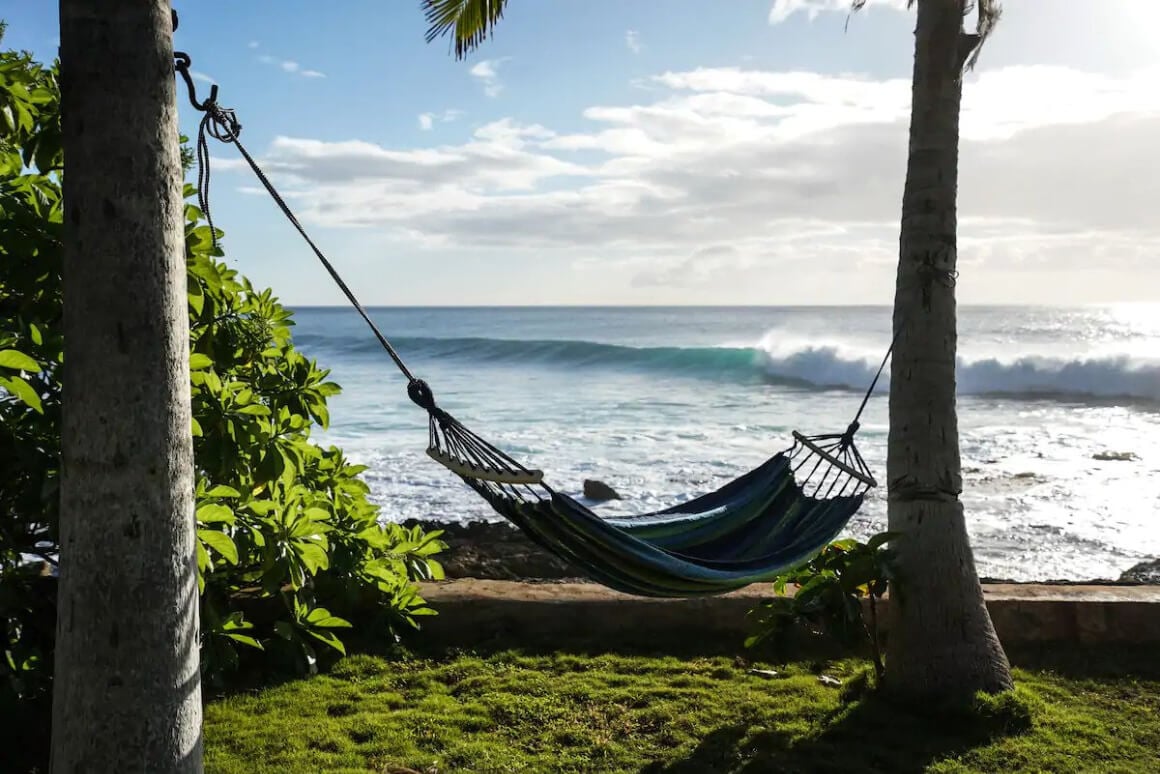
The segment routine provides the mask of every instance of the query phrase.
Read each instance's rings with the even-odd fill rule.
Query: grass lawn
[[[327,674],[211,701],[206,710],[206,771],[236,774],[264,772],[543,772],[547,773],[680,772],[998,772],[1160,772],[1160,658],[1148,653],[1074,650],[1010,655],[1017,665],[1018,694],[1031,709],[1031,727],[1022,731],[985,732],[977,725],[899,713],[874,697],[841,701],[842,690],[822,682],[817,672],[843,679],[861,670],[865,661],[847,660],[782,665],[750,664],[729,656],[679,658],[633,654],[525,653],[510,651],[387,657],[355,655],[338,662]],[[778,670],[776,678],[752,673],[751,666]]]

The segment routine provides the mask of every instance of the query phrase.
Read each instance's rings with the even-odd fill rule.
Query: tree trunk
[[[167,0],[60,0],[63,140],[67,170],[64,177],[64,373],[60,531],[60,578],[53,708],[52,772],[198,772],[202,770],[197,569],[195,547],[186,272],[183,245],[182,198],[170,8]]]
[[[918,0],[908,165],[904,192],[893,326],[899,332],[892,360],[889,405],[890,425],[888,450],[889,528],[903,534],[895,544],[899,558],[898,583],[892,583],[885,686],[896,695],[916,703],[963,704],[980,689],[992,693],[1012,687],[1009,665],[984,603],[959,497],[962,487],[955,390],[956,306],[953,280],[956,264],[956,212],[959,121],[963,66],[979,38],[962,32],[963,0]]]

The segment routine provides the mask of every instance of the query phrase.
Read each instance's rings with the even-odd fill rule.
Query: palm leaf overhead
[[[1002,10],[999,0],[977,0],[978,13],[976,23],[976,34],[977,39],[965,64],[967,69],[971,69],[975,66],[983,44],[989,37],[1000,18]],[[866,5],[867,0],[851,0],[851,8],[855,13]],[[968,0],[961,0],[964,15],[970,13],[976,5]],[[907,8],[912,7],[917,0],[907,0]]]
[[[453,37],[456,59],[461,59],[482,44],[492,33],[495,26],[502,17],[507,0],[421,0],[428,27],[425,39],[429,43],[450,33]]]

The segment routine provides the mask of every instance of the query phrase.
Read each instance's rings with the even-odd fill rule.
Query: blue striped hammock
[[[839,534],[876,482],[853,441],[857,420],[843,433],[807,437],[794,431],[794,445],[717,490],[667,509],[625,518],[604,518],[572,497],[548,487],[540,470],[527,468],[479,436],[434,404],[430,391],[420,379],[408,386],[412,399],[430,415],[428,455],[460,477],[498,512],[537,544],[566,561],[597,582],[628,594],[653,597],[688,597],[719,594],[771,579],[812,557]]]

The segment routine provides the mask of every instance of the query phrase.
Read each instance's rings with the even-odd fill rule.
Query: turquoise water
[[[585,477],[605,480],[627,499],[601,507],[609,515],[663,507],[716,487],[791,444],[790,432],[839,432],[848,424],[890,340],[888,308],[428,308],[372,310],[372,315],[417,375],[429,381],[442,407],[518,459],[545,470],[556,489],[577,493]],[[1160,305],[1076,309],[961,308],[960,314],[959,406],[968,524],[982,575],[1022,579],[1113,577],[1142,559],[1160,555]],[[425,455],[426,417],[406,398],[404,381],[356,314],[344,308],[297,309],[295,341],[345,388],[331,403],[332,426],[319,440],[336,443],[371,469],[365,474],[385,518],[498,519],[466,487]],[[884,472],[887,379],[867,407],[859,437],[863,453],[880,478]],[[847,532],[863,537],[884,527],[884,491],[876,490]],[[1109,452],[1131,452],[1131,460],[1099,460]]]

